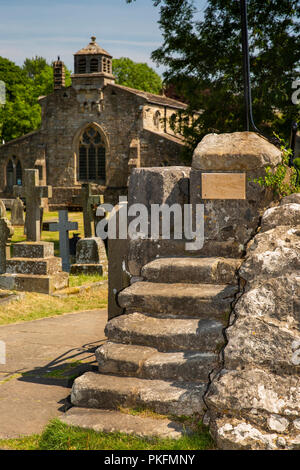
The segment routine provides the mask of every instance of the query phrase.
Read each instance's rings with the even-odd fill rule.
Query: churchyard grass
[[[36,320],[38,319],[80,311],[106,308],[107,304],[107,283],[89,291],[84,291],[77,294],[61,298],[37,293],[26,293],[24,298],[10,303],[0,304],[0,325]]]
[[[79,275],[70,275],[69,279],[70,291],[71,295],[61,298],[44,294],[25,292],[25,298],[10,303],[0,304],[0,325],[33,320],[53,316],[79,311],[106,308],[107,304],[107,282],[100,286],[89,291],[76,292],[75,288],[84,285],[91,285],[96,282],[104,281],[108,278],[96,275],[77,274]],[[59,255],[59,249],[58,232],[54,232],[42,231],[42,241],[53,241],[55,245],[55,254]],[[79,233],[79,237],[84,237],[83,230],[83,214],[80,212],[72,212],[69,217],[71,221],[77,221],[79,229],[74,233]],[[26,240],[23,227],[14,227],[14,234],[12,238],[12,244]],[[44,214],[44,220],[54,219],[58,218],[58,212],[49,212]],[[10,220],[10,212],[8,211],[7,215]],[[72,232],[70,232],[70,237],[72,236]]]
[[[54,419],[48,425],[41,435],[35,435],[18,439],[4,440],[0,440],[0,448],[4,448],[18,450],[117,450],[205,450],[214,449],[214,445],[206,427],[200,424],[198,432],[193,435],[183,437],[177,440],[152,438],[153,439],[146,439],[119,433],[105,433],[68,426],[62,423],[58,419]]]

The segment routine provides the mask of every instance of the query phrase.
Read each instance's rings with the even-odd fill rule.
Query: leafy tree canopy
[[[137,63],[128,58],[123,57],[118,59],[113,59],[112,63],[113,73],[116,78],[116,83],[122,85],[130,87],[136,89],[156,94],[160,93],[162,89],[162,81],[159,75],[150,67],[145,63]]]
[[[186,128],[185,133],[192,149],[207,132],[230,132],[244,129],[243,81],[240,6],[239,0],[208,0],[203,20],[199,20],[198,2],[191,0],[153,0],[154,6],[160,7],[160,17],[159,24],[163,34],[163,45],[152,53],[152,59],[166,67],[164,77],[166,81],[176,86],[178,94],[184,96],[191,108],[203,111],[193,128]],[[272,135],[273,130],[285,138],[289,137],[292,120],[299,120],[299,106],[292,104],[291,97],[293,92],[292,83],[299,77],[300,23],[300,13],[299,0],[249,0],[248,5],[250,53],[254,120],[257,126]],[[126,0],[130,3],[135,0]]]
[[[0,141],[5,140],[6,142],[39,128],[41,121],[41,110],[37,100],[39,96],[43,96],[47,95],[53,91],[53,72],[52,65],[48,64],[46,59],[37,56],[31,59],[26,58],[22,67],[17,66],[17,65],[5,58],[0,57],[0,79],[5,83],[6,91],[6,105],[0,105]],[[70,75],[70,71],[66,69],[66,86],[71,85]]]

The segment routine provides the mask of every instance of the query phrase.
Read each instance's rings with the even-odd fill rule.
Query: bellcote
[[[114,78],[112,74],[112,56],[106,51],[99,46],[96,42],[96,37],[92,35],[91,41],[87,46],[81,49],[74,54],[74,75],[93,75],[97,74],[112,79]]]

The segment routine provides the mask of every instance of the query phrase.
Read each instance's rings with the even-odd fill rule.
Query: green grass
[[[107,276],[101,276],[97,274],[80,274],[72,275],[72,273],[69,277],[69,286],[72,287],[80,286],[102,281],[107,280]]]
[[[37,320],[42,318],[60,315],[67,313],[106,308],[107,304],[107,283],[89,291],[85,291],[68,296],[63,298],[50,296],[45,294],[33,293],[26,292],[25,298],[8,303],[0,305],[0,325],[4,325],[14,323]]]
[[[0,440],[0,447],[5,448],[19,450],[102,450],[206,450],[214,448],[214,444],[205,426],[199,423],[198,431],[195,435],[185,436],[177,440],[153,438],[147,439],[120,433],[105,433],[82,429],[77,427],[71,427],[62,423],[57,419],[53,419],[40,436],[35,435],[18,439],[6,440]]]

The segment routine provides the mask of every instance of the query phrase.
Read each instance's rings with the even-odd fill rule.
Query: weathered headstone
[[[81,201],[83,210],[84,226],[84,234],[85,238],[89,238],[95,236],[95,215],[97,206],[104,203],[104,199],[103,195],[92,195],[92,187],[90,183],[82,184],[81,197]]]
[[[24,226],[24,205],[22,201],[18,196],[13,202],[11,210],[11,221],[12,225],[20,226]]]
[[[97,274],[102,275],[107,273],[107,257],[104,243],[102,239],[98,237],[93,237],[89,238],[85,238],[78,241],[76,248],[76,264],[72,265],[71,269],[71,273],[74,274],[82,273],[89,274]]]
[[[6,208],[3,201],[0,198],[0,205],[1,217],[6,217]]]
[[[68,287],[68,273],[62,271],[62,263],[60,258],[54,256],[54,242],[24,242],[13,244],[13,257],[6,260],[6,272],[0,275],[0,288],[12,290],[36,292],[50,294],[56,290]]]
[[[5,217],[6,213],[4,211],[2,207],[0,207],[0,274],[2,274],[6,272],[6,262],[8,254],[8,248],[7,243],[9,239],[13,234],[14,233],[13,228],[11,224],[7,218]]]
[[[41,214],[42,198],[47,198],[52,197],[52,186],[39,186],[39,172],[35,169],[25,169],[25,187],[14,186],[14,192],[15,196],[21,196],[26,198],[26,235],[28,241],[40,241],[41,231]]]
[[[78,230],[78,222],[70,222],[68,219],[68,210],[59,210],[59,222],[49,223],[49,231],[59,231],[59,236],[60,256],[62,259],[62,267],[63,271],[70,272],[70,260],[69,239],[68,232],[72,230]]]

